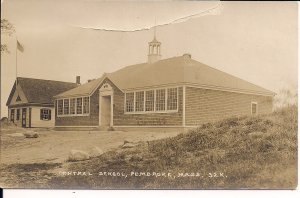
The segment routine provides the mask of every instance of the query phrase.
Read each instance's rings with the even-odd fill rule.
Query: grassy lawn
[[[294,189],[297,185],[297,136],[298,126],[297,107],[293,106],[267,115],[252,117],[229,118],[215,123],[208,123],[192,131],[172,137],[147,141],[140,140],[139,144],[133,148],[122,149],[121,147],[111,149],[99,157],[84,161],[59,164],[53,164],[51,168],[40,164],[38,170],[29,169],[28,173],[38,172],[33,181],[27,182],[15,182],[14,185],[20,187],[34,187],[42,183],[45,188],[56,188],[123,189],[167,189],[171,188],[190,189],[209,189],[224,188],[228,189],[243,188],[267,188]],[[20,165],[20,167],[11,167],[17,174],[25,168]],[[61,166],[66,167],[61,170]]]

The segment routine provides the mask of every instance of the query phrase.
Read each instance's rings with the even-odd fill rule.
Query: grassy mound
[[[249,117],[230,118],[214,123],[207,123],[198,128],[187,133],[170,138],[148,142],[141,142],[136,148],[124,149],[120,148],[88,161],[73,163],[69,166],[69,172],[91,172],[92,176],[74,175],[57,176],[49,181],[48,185],[55,188],[118,188],[166,189],[171,188],[189,189],[200,188],[225,188],[229,189],[238,188],[295,188],[297,184],[297,106],[292,106],[268,115]],[[119,173],[128,176],[115,176]],[[164,172],[168,176],[161,176]]]

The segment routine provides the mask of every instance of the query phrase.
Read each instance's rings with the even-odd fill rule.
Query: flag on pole
[[[24,48],[17,39],[17,49],[22,52],[24,52]]]

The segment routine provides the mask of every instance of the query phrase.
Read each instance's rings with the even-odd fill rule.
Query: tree
[[[15,30],[12,24],[6,19],[1,19],[1,34],[6,34],[10,36],[15,32]],[[9,53],[9,52],[8,48],[6,44],[2,44],[1,42],[1,53],[4,52]]]

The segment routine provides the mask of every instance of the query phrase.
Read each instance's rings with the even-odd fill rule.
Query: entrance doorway
[[[108,127],[108,126],[112,126],[112,114],[111,109],[112,111],[111,103],[112,105],[111,99],[111,95],[107,95],[109,96],[101,96],[101,98],[100,102],[101,102],[100,106],[101,126]]]
[[[26,108],[22,108],[22,127],[24,127],[25,129],[26,125],[26,119],[27,109]]]

